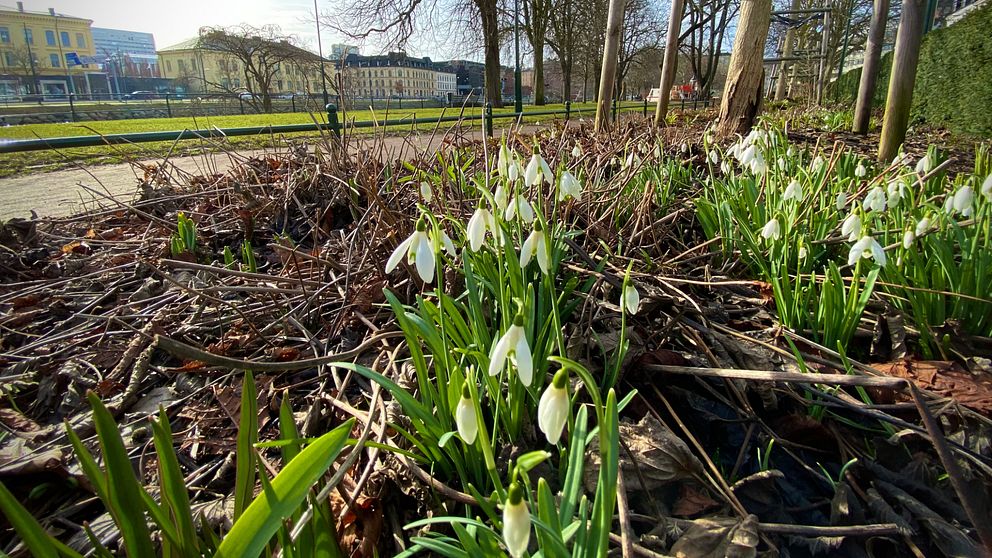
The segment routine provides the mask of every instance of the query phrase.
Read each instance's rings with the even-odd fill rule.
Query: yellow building
[[[260,89],[250,71],[246,72],[242,62],[232,54],[210,48],[198,37],[157,51],[159,70],[164,78],[173,79],[175,91],[190,93],[214,93],[249,92],[260,93]],[[321,90],[321,73],[318,55],[283,43],[280,48],[292,49],[295,55],[280,63],[273,66],[268,89],[270,95],[282,93],[313,92]],[[334,68],[329,62],[325,67],[328,89],[332,89]]]
[[[92,20],[57,13],[53,8],[46,12],[24,11],[23,2],[17,2],[17,10],[0,8],[0,97],[15,97],[33,94],[41,94],[47,96],[61,96],[71,92],[81,96],[108,90],[107,77],[94,62],[95,51],[91,31]]]
[[[379,56],[363,56],[352,53],[335,62],[340,67],[345,95],[353,99],[370,98],[420,98],[443,97],[456,92],[456,74],[447,71],[443,71],[428,58],[411,57],[402,52]]]

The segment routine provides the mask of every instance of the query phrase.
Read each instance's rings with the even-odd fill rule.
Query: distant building
[[[173,80],[175,90],[187,93],[219,93],[241,91],[254,91],[254,85],[248,81],[240,61],[229,53],[217,50],[203,43],[199,37],[157,50],[159,67],[163,77]],[[289,46],[299,52],[299,56],[291,63],[282,63],[274,75],[269,94],[320,91],[321,73],[318,55],[301,48]],[[327,77],[329,83],[335,83],[335,76],[328,70]]]
[[[151,33],[94,27],[92,31],[93,39],[97,57],[103,58],[102,69],[113,77],[123,78],[134,77],[156,78],[160,76],[154,38]]]
[[[361,54],[357,46],[340,43],[330,45],[330,59],[342,59],[352,54],[357,55]]]
[[[342,76],[345,95],[353,98],[360,97],[372,98],[399,97],[423,98],[428,97],[444,97],[457,91],[457,83],[455,74],[443,70],[429,58],[412,57],[403,52],[394,52],[387,55],[373,56],[365,56],[351,54],[334,62]]]
[[[452,60],[450,61],[437,63],[438,67],[445,71],[456,75],[456,91],[458,95],[463,96],[471,94],[482,95],[485,87],[485,64],[466,60]]]
[[[0,8],[0,96],[14,96],[37,94],[53,96],[71,93],[82,95],[108,91],[107,77],[95,63],[94,43],[91,31],[92,20],[58,13],[52,8],[45,12],[26,11],[22,2],[17,2],[17,9]]]

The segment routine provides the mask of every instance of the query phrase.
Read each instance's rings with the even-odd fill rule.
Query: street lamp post
[[[515,112],[519,113],[523,111],[521,78],[520,57],[519,19],[519,0],[514,0],[514,30],[515,52],[514,86],[515,102],[514,108]]]
[[[323,103],[325,107],[329,104],[329,100],[326,83],[327,80],[325,70],[324,59],[322,53],[322,48],[317,0],[314,0],[315,17],[318,45],[318,53],[320,60],[320,65],[323,99]]]

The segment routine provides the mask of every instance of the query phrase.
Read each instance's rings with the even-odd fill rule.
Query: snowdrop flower
[[[653,151],[654,157],[657,159],[661,159],[662,155],[662,151],[661,146],[656,144]]]
[[[582,186],[579,180],[572,174],[568,170],[564,170],[560,178],[559,187],[559,200],[563,201],[569,197],[576,199],[581,198]]]
[[[812,169],[814,173],[820,171],[823,167],[825,163],[823,157],[818,155],[814,159],[812,163]]]
[[[779,157],[777,161],[777,165],[779,169],[784,171],[787,167],[787,162],[784,158],[780,157]]]
[[[755,158],[756,149],[753,145],[749,145],[742,151],[740,151],[738,157],[737,155],[738,160],[742,166],[749,166]]]
[[[862,178],[867,175],[867,170],[863,164],[859,162],[856,168],[855,169],[855,176],[858,178]]]
[[[534,221],[534,214],[531,205],[523,195],[517,194],[514,199],[506,208],[504,214],[504,219],[508,221],[512,220],[515,216],[519,216],[524,223],[529,224]]]
[[[887,259],[883,248],[872,236],[864,236],[853,245],[849,253],[848,260],[848,265],[853,265],[861,258],[868,258],[873,259],[880,266],[885,266]]]
[[[887,187],[888,201],[888,205],[893,208],[897,206],[902,198],[905,191],[905,185],[899,178],[890,182]]]
[[[729,161],[725,160],[721,162],[720,167],[723,174],[730,174],[730,173],[732,169],[730,164]]]
[[[515,182],[519,178],[520,178],[524,175],[524,171],[519,161],[514,156],[514,159],[508,163],[508,170],[507,177],[511,182]]]
[[[964,186],[955,193],[953,199],[953,209],[958,212],[959,212],[965,217],[970,217],[973,212],[974,190],[969,186]]]
[[[922,175],[928,173],[932,170],[932,163],[928,153],[922,157],[917,163],[915,169],[917,174]]]
[[[482,245],[487,231],[492,232],[495,238],[496,225],[493,215],[488,209],[482,208],[478,208],[473,214],[467,225],[467,234],[469,242],[469,246],[472,251],[478,251]]]
[[[711,163],[715,165],[719,163],[720,161],[719,155],[715,149],[709,151],[708,156]],[[990,180],[992,180],[992,176],[990,176]]]
[[[756,151],[750,163],[750,167],[753,174],[757,175],[764,174],[767,168],[763,155],[760,151]]]
[[[793,157],[795,153],[793,147],[790,146],[787,150],[786,154],[788,158],[792,158]]]
[[[886,210],[886,194],[884,189],[880,186],[876,186],[867,193],[864,202],[864,206],[867,211],[876,211],[881,212]]]
[[[981,192],[983,196],[992,201],[992,174],[990,174],[984,181],[981,187]]]
[[[903,247],[908,250],[912,245],[915,239],[915,234],[913,230],[908,230],[904,232],[903,241]]]
[[[807,258],[808,252],[805,246],[800,246],[798,253],[799,260],[803,260]]]
[[[689,152],[689,147],[687,143],[685,142],[684,141],[681,145],[681,152],[684,154]]]
[[[847,194],[843,192],[837,194],[836,201],[836,207],[838,211],[843,210],[847,203]]]
[[[494,193],[494,200],[496,207],[499,211],[504,211],[507,209],[508,199],[508,192],[505,186],[501,183],[498,183]]]
[[[761,236],[767,240],[776,240],[780,238],[781,234],[780,224],[777,219],[773,218],[764,225],[761,231]]]
[[[571,152],[571,154],[573,158],[577,158],[581,156],[583,152],[582,151],[581,146],[577,143],[576,143]]]
[[[520,267],[525,269],[535,255],[542,273],[548,274],[550,269],[550,252],[546,235],[540,221],[535,221],[533,230],[524,242],[522,246],[519,258]]]
[[[623,291],[621,303],[621,309],[632,315],[636,314],[639,308],[640,300],[639,293],[634,285],[628,282],[624,288]]]
[[[388,260],[385,269],[386,274],[393,272],[405,255],[409,264],[415,264],[418,274],[425,283],[431,283],[434,277],[435,265],[435,255],[431,241],[427,234],[425,221],[422,217],[417,223],[415,232],[398,245]]]
[[[954,213],[953,196],[949,195],[945,197],[945,201],[943,205],[943,210],[946,214],[950,215]]]
[[[518,314],[514,319],[513,323],[493,347],[488,372],[490,376],[498,375],[508,359],[516,366],[519,379],[526,386],[530,385],[533,373],[533,364],[532,357],[524,329],[524,318],[522,314]]]
[[[559,370],[540,398],[538,409],[538,426],[545,436],[549,444],[556,445],[559,441],[568,417],[569,405],[569,398],[567,388],[568,377],[565,370]]]
[[[419,184],[421,198],[423,199],[424,203],[428,204],[432,201],[433,195],[432,188],[428,182],[424,181]]]
[[[436,239],[433,232],[428,235],[432,242],[432,246],[440,245],[448,254],[452,258],[457,257],[457,251],[451,239],[444,230],[440,230]],[[435,242],[435,240],[439,241]]]
[[[548,184],[552,184],[554,176],[548,164],[539,154],[535,153],[532,157],[526,168],[524,175],[525,184],[533,186],[539,185],[542,179]]]
[[[800,184],[797,180],[793,179],[789,184],[786,189],[783,195],[783,200],[787,201],[791,200],[800,201],[802,200],[803,196],[802,188]]]
[[[862,224],[860,216],[852,211],[842,224],[841,230],[841,234],[848,237],[849,241],[854,241],[861,232]]]
[[[497,160],[497,171],[500,176],[505,178],[509,178],[509,168],[514,159],[515,159],[510,150],[504,143],[500,148]]]
[[[476,407],[472,401],[467,380],[463,385],[461,397],[455,409],[455,420],[458,433],[465,443],[470,445],[475,442],[478,432],[478,424]]]
[[[519,558],[525,554],[529,543],[531,526],[530,514],[526,504],[523,500],[523,492],[518,482],[512,482],[509,488],[507,499],[503,512],[503,538],[511,558]]]
[[[922,236],[924,234],[930,229],[930,225],[931,223],[929,217],[923,217],[917,224],[914,232],[916,237]]]
[[[911,166],[911,159],[910,155],[905,153],[900,153],[896,158],[894,162],[899,165],[905,166],[907,167]]]

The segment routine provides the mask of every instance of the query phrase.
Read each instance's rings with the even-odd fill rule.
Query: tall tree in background
[[[680,49],[685,54],[693,76],[702,92],[711,89],[718,70],[722,48],[728,26],[740,8],[740,0],[687,0],[683,18],[683,29],[680,39]]]
[[[544,65],[545,44],[549,35],[551,13],[553,8],[551,0],[522,0],[524,16],[524,30],[533,49],[533,99],[535,105],[545,105]]]
[[[231,58],[237,61],[245,78],[245,85],[249,90],[260,98],[263,112],[271,112],[272,103],[271,99],[273,81],[283,64],[304,64],[319,59],[316,55],[296,46],[297,41],[295,37],[283,34],[278,26],[272,25],[257,27],[244,24],[236,27],[205,27],[200,29],[199,36],[200,44],[203,48],[225,53]]]
[[[661,45],[663,34],[663,17],[660,12],[658,4],[651,0],[626,0],[623,21],[622,37],[618,59],[615,91],[618,96],[622,93],[622,89],[628,74],[636,60],[651,51],[657,50]]]
[[[730,135],[736,133],[745,133],[750,130],[760,109],[762,97],[763,69],[763,60],[771,13],[771,0],[743,0],[729,66],[727,83],[722,97],[717,131],[722,135]]]
[[[442,11],[447,14],[471,12],[471,24],[480,23],[485,61],[485,79],[486,99],[496,107],[502,107],[500,49],[499,0],[449,0],[447,5],[441,6],[442,0],[343,0],[334,13],[327,14],[323,19],[330,22],[333,29],[354,40],[363,40],[376,35],[383,43],[392,47],[403,48],[416,31],[424,31],[429,28],[429,18],[425,18],[418,30],[417,14],[422,12],[435,13]],[[449,18],[446,24],[452,24]]]
[[[574,64],[577,56],[576,52],[579,35],[576,23],[575,8],[580,0],[551,0],[551,7],[547,42],[557,57],[561,68],[563,84],[563,100],[568,101],[572,99],[572,80]]]

